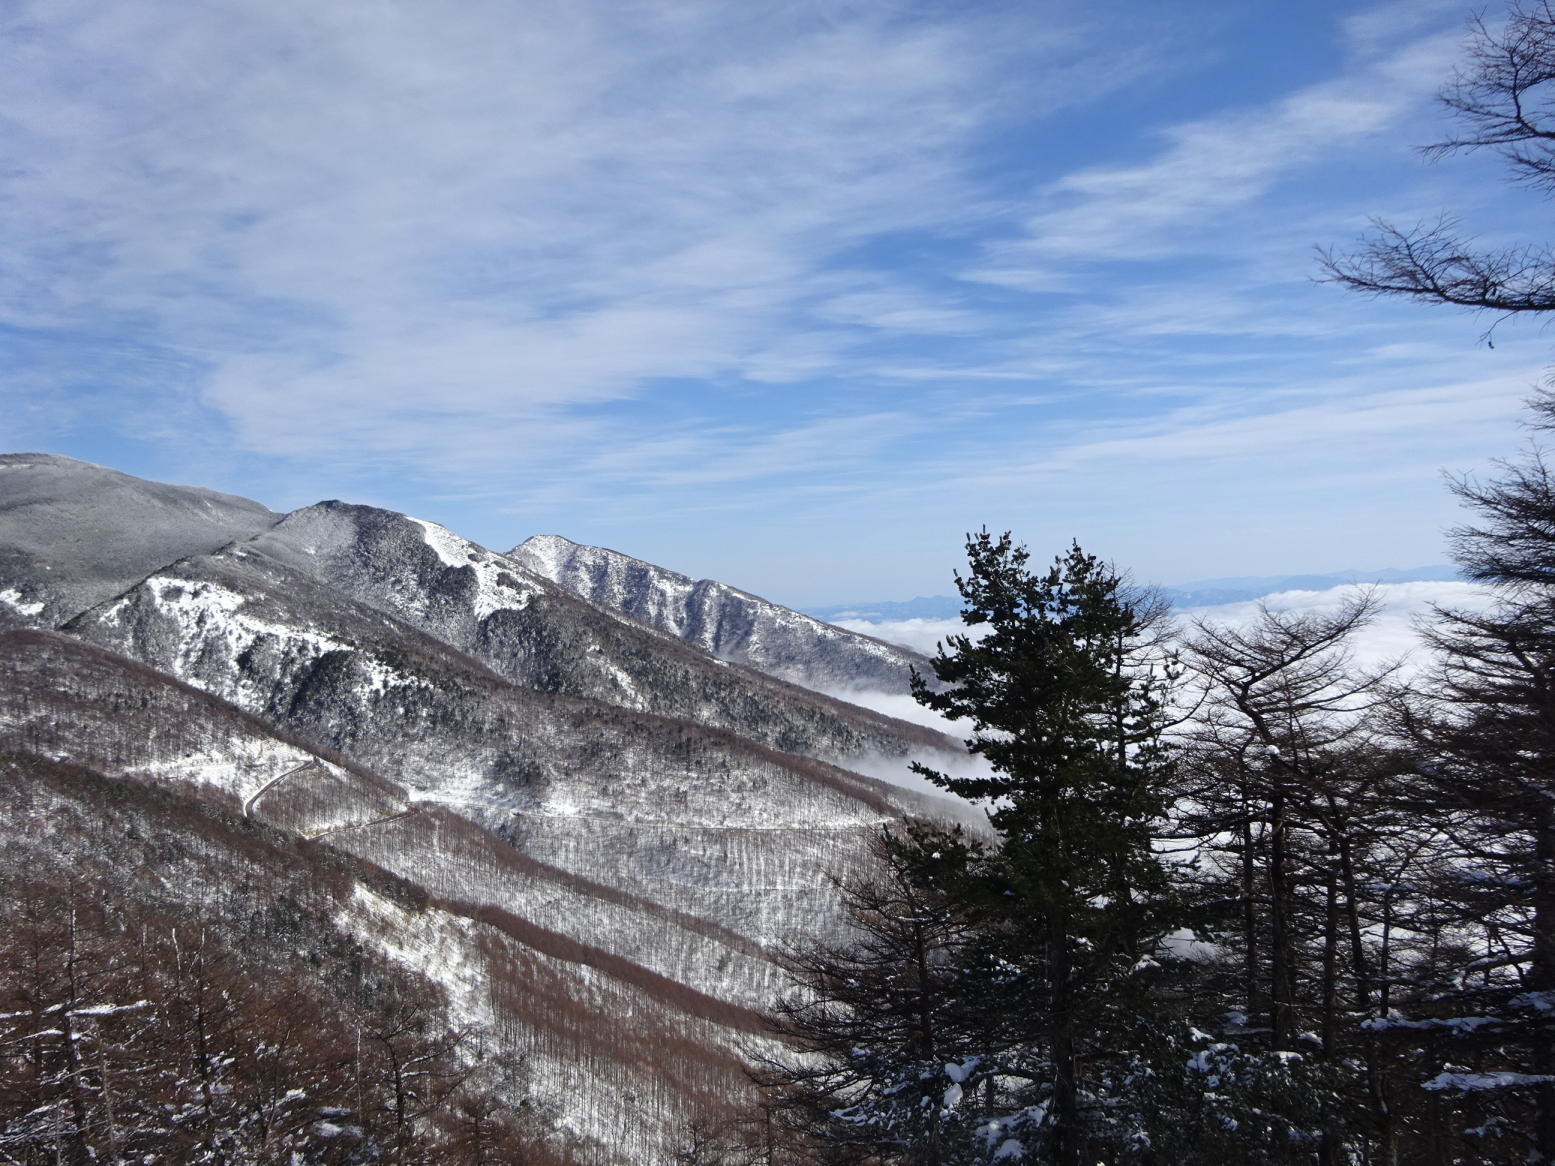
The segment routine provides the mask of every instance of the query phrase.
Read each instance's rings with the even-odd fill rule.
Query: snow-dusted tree
[[[1479,522],[1452,532],[1457,558],[1469,575],[1495,588],[1496,605],[1487,612],[1441,611],[1428,637],[1442,660],[1422,701],[1406,708],[1406,724],[1427,758],[1405,796],[1435,832],[1433,881],[1428,889],[1432,925],[1452,946],[1449,958],[1422,959],[1407,1031],[1435,1036],[1426,1051],[1436,1062],[1428,1087],[1461,1110],[1478,1146],[1502,1146],[1508,1160],[1555,1163],[1555,489],[1540,453],[1535,449],[1487,483],[1459,482],[1458,491]],[[1555,430],[1555,398],[1546,393],[1532,402],[1536,430]]]
[[[876,839],[873,869],[839,888],[852,933],[847,942],[810,944],[790,952],[785,961],[794,990],[776,1005],[770,1026],[796,1050],[794,1056],[765,1060],[757,1077],[774,1092],[779,1120],[827,1161],[853,1161],[866,1152],[882,1162],[934,1164],[976,1160],[955,1149],[977,1110],[975,1094],[989,1076],[992,1058],[979,1059],[972,1049],[985,1049],[993,1016],[980,1008],[975,987],[979,938],[968,868],[980,855],[960,834],[917,825]]]
[[[1356,668],[1349,643],[1375,612],[1372,596],[1359,594],[1331,613],[1285,613],[1263,607],[1250,625],[1197,623],[1182,645],[1182,659],[1200,700],[1181,752],[1177,830],[1199,839],[1194,870],[1202,909],[1201,932],[1216,939],[1223,956],[1208,972],[1197,1022],[1216,1035],[1208,1061],[1222,1082],[1241,1082],[1254,1090],[1267,1121],[1240,1123],[1241,1132],[1308,1160],[1336,1160],[1343,1147],[1363,1144],[1371,1125],[1382,1138],[1391,1118],[1386,1073],[1361,1025],[1382,1007],[1387,955],[1377,940],[1390,892],[1403,876],[1397,862],[1418,855],[1408,817],[1389,807],[1383,792],[1408,761],[1393,739],[1379,728],[1392,668]],[[1224,1015],[1202,1010],[1212,1002]]]
[[[956,777],[918,766],[918,771],[953,794],[986,801],[999,846],[977,873],[988,915],[982,931],[1001,970],[997,992],[983,1003],[1020,1030],[1006,1048],[988,1049],[989,1072],[1013,1087],[1017,1106],[979,1132],[984,1154],[1032,1154],[1058,1166],[1075,1166],[1085,1154],[1141,1144],[1149,1131],[1117,1126],[1107,1089],[1134,1048],[1148,1043],[1139,1030],[1168,1012],[1147,994],[1159,974],[1162,938],[1175,927],[1176,900],[1153,839],[1162,822],[1171,764],[1162,743],[1162,674],[1142,657],[1152,631],[1150,615],[1115,571],[1075,545],[1046,571],[1031,571],[1026,549],[984,530],[968,539],[969,573],[956,579],[964,602],[963,622],[984,634],[949,636],[933,663],[940,689],[916,677],[915,697],[931,709],[974,725],[968,748],[992,767],[988,776]]]
[[[522,1077],[469,1044],[467,1034],[452,1027],[432,985],[388,968],[357,966],[358,985],[324,983],[307,967],[288,969],[236,947],[231,920],[128,900],[120,891],[78,870],[40,881],[0,877],[0,1161],[21,1163],[156,1162],[219,1163],[500,1163],[555,1162],[527,1137],[518,1107],[526,1093]]]

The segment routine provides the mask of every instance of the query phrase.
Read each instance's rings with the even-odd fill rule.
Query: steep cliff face
[[[510,551],[511,558],[596,605],[618,613],[694,644],[719,659],[741,664],[807,687],[830,690],[853,687],[905,693],[912,669],[932,678],[928,659],[903,648],[839,628],[716,581],[697,580],[605,548],[577,544],[556,535],[538,535]]]
[[[840,926],[830,877],[857,868],[867,836],[904,815],[940,816],[946,804],[852,772],[848,765],[904,766],[908,755],[956,748],[940,735],[810,692],[581,597],[530,570],[526,559],[495,554],[426,521],[331,501],[279,517],[257,506],[52,459],[0,470],[0,513],[18,552],[0,562],[0,593],[30,630],[0,631],[0,749],[51,764],[78,764],[132,792],[167,788],[213,812],[331,852],[353,872],[337,912],[342,934],[445,985],[456,1009],[532,1060],[557,1116],[597,1163],[664,1161],[679,1127],[704,1104],[744,1090],[737,1050],[761,1039],[756,1015],[781,985],[772,951],[795,935],[821,936]],[[886,660],[869,645],[809,633],[753,632],[742,641],[841,673],[846,659]],[[787,617],[756,608],[751,628],[777,628]],[[669,1049],[686,1071],[668,1080],[656,1066]],[[159,533],[143,547],[125,530],[138,522]],[[411,892],[386,894],[373,870]]]

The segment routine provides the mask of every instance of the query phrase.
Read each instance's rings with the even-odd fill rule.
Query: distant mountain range
[[[345,955],[327,967],[287,920],[304,906],[272,907],[251,941],[281,963],[333,976],[354,949],[426,976],[448,992],[450,1012],[529,1065],[533,1090],[580,1163],[668,1162],[681,1131],[710,1104],[747,1093],[741,1052],[765,1040],[759,1014],[784,982],[773,954],[794,936],[825,936],[840,927],[833,876],[857,869],[867,838],[894,819],[954,814],[952,804],[865,776],[927,754],[943,767],[965,753],[951,738],[814,692],[843,683],[903,692],[912,653],[813,620],[740,591],[548,535],[496,553],[423,519],[332,500],[280,515],[243,498],[141,480],[65,457],[0,455],[0,759],[6,768],[0,878],[74,865],[175,908],[182,901],[248,918],[257,871],[289,864],[315,880],[305,911]]]
[[[1155,588],[1178,608],[1211,606],[1245,601],[1284,591],[1301,590],[1323,590],[1354,583],[1393,583],[1460,580],[1462,574],[1452,565],[1435,565],[1407,569],[1387,568],[1370,571],[1349,570],[1328,573],[1254,577],[1231,577],[1202,580]],[[847,620],[871,621],[954,618],[960,614],[963,601],[953,596],[933,596],[901,601],[883,601],[808,608],[807,614],[824,621]]]

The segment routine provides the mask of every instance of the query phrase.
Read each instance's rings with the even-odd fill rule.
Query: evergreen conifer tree
[[[968,539],[969,573],[957,578],[968,629],[986,628],[986,634],[949,636],[933,663],[939,689],[917,676],[913,691],[921,704],[974,726],[967,747],[992,767],[986,776],[952,776],[918,765],[918,772],[954,794],[984,800],[1000,845],[980,871],[990,923],[985,932],[989,959],[1006,970],[987,1005],[1024,1027],[1014,1051],[997,1051],[1000,1079],[1025,1082],[1008,1117],[983,1127],[989,1154],[1014,1153],[1009,1141],[1057,1166],[1076,1166],[1083,1156],[1148,1136],[1146,1130],[1113,1127],[1106,1083],[1128,1080],[1128,1049],[1143,1050],[1153,1042],[1141,1030],[1165,1013],[1147,995],[1160,966],[1161,941],[1175,924],[1168,874],[1151,842],[1165,812],[1170,762],[1161,740],[1163,670],[1144,657],[1151,621],[1114,570],[1075,545],[1043,573],[1028,569],[1029,554],[1006,534],[995,539],[985,530]]]
[[[981,1115],[979,1087],[986,1085],[988,1059],[972,1054],[997,1044],[989,1030],[999,1027],[996,1014],[981,1009],[975,985],[978,920],[968,871],[982,853],[960,833],[921,823],[911,823],[875,838],[872,868],[838,888],[853,932],[846,943],[813,942],[789,953],[785,962],[795,990],[778,1002],[769,1020],[773,1030],[802,1055],[764,1059],[755,1076],[773,1091],[780,1119],[827,1162],[875,1161],[930,1166],[977,1162],[968,1127]]]

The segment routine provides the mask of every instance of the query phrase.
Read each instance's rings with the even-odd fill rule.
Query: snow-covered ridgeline
[[[599,606],[690,642],[722,660],[743,664],[793,682],[816,688],[862,682],[905,692],[908,672],[922,660],[891,645],[836,627],[714,580],[698,580],[605,548],[577,544],[557,535],[538,535],[510,551],[510,556],[531,570]]]
[[[531,600],[534,590],[524,585],[506,560],[456,535],[440,525],[411,516],[408,520],[423,529],[427,545],[431,547],[445,565],[456,569],[473,571],[476,581],[472,607],[476,619],[483,620],[498,610],[523,610]]]

